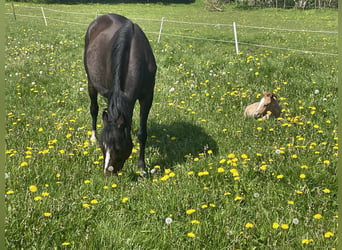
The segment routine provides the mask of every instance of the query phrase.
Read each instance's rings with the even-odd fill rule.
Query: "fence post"
[[[11,5],[14,18],[16,21],[16,16],[13,2],[12,1]]]
[[[236,52],[237,56],[239,54],[238,43],[237,37],[236,24],[237,23],[233,22],[234,37]]]
[[[47,26],[47,22],[43,8],[42,6],[41,9],[44,20],[45,24],[45,26]]]
[[[163,27],[164,17],[162,17],[161,22],[159,33],[158,38],[158,44],[160,42],[162,30]]]

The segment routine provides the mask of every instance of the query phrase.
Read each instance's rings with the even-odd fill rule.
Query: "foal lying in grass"
[[[274,117],[276,118],[280,116],[281,112],[281,107],[279,106],[278,99],[273,93],[270,93],[266,91],[263,91],[263,96],[259,102],[254,103],[247,106],[244,112],[245,117],[246,116],[251,116],[255,118],[255,119],[259,119],[260,118],[264,120],[271,118],[269,117]]]

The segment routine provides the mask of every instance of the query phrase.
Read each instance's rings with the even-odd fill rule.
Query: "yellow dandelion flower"
[[[156,211],[152,209],[148,212],[151,214],[155,214],[156,212]]]
[[[245,227],[248,228],[253,228],[254,227],[253,223],[249,222],[245,224]]]
[[[86,203],[85,203],[81,205],[85,208],[89,208],[90,206],[90,204]]]
[[[237,196],[233,199],[236,201],[242,200],[244,198],[240,196]]]
[[[191,238],[195,238],[196,236],[193,232],[189,232],[188,234],[187,232],[187,236]]]
[[[226,156],[230,159],[231,159],[235,158],[235,154],[231,153]]]
[[[301,173],[299,177],[302,179],[305,179],[306,177],[306,175],[302,173],[302,175]]]
[[[129,199],[128,197],[124,197],[122,200],[122,203],[126,203],[130,200]]]
[[[218,167],[220,168],[217,168],[217,172],[220,173],[222,173],[226,170],[222,167]]]
[[[334,233],[332,232],[326,232],[324,235],[325,238],[329,238],[334,236]]]
[[[302,244],[309,244],[313,242],[313,239],[303,239],[302,242]]]
[[[322,190],[324,191],[322,192],[326,193],[330,193],[331,192],[330,189],[326,188]]]
[[[207,171],[202,171],[198,173],[198,176],[202,176],[209,175],[209,172]]]
[[[94,199],[89,202],[92,204],[98,204],[99,203],[98,200]]]
[[[37,186],[33,185],[30,185],[29,188],[30,191],[33,192],[37,192],[38,189]]]
[[[294,201],[293,200],[289,200],[288,203],[290,205],[294,205]]]
[[[69,246],[70,244],[70,242],[64,242],[63,241],[62,246]]]
[[[200,224],[200,221],[196,220],[192,220],[191,223],[192,224]]]
[[[89,180],[84,180],[85,185],[86,184],[90,184],[92,182]]]
[[[233,176],[234,177],[238,177],[239,175],[238,170],[234,168],[230,170],[230,172]]]
[[[165,175],[159,179],[162,181],[165,181],[169,179],[169,175],[165,174],[167,175]]]
[[[263,171],[267,170],[267,166],[268,165],[264,164],[262,165],[261,165],[259,169]]]
[[[279,228],[279,224],[276,222],[275,221],[272,225],[273,230],[274,229],[278,229]]]
[[[44,197],[48,197],[50,194],[47,192],[42,192],[42,196]]]
[[[226,161],[226,159],[222,159],[218,162],[221,164],[225,163]]]
[[[8,195],[14,194],[14,191],[12,190],[10,190],[5,193]]]
[[[34,198],[35,201],[39,201],[43,198],[41,196],[37,196],[35,197]]]
[[[117,187],[117,183],[116,185],[115,183],[111,185],[112,188],[116,188]]]
[[[203,209],[208,208],[208,205],[206,204],[202,204],[204,205],[201,205],[202,210]]]
[[[287,230],[289,227],[289,225],[284,223],[282,225],[281,223],[281,228],[285,230]]]
[[[49,212],[44,212],[43,215],[45,217],[51,217],[53,215]]]
[[[28,166],[28,162],[24,161],[23,163],[22,161],[20,165],[21,167]]]
[[[196,212],[196,210],[194,209],[188,209],[187,211],[186,209],[186,214],[190,215]]]
[[[312,217],[315,219],[321,219],[322,217],[322,215],[320,214],[316,214]]]
[[[280,175],[277,175],[276,178],[278,179],[282,179],[284,177],[281,173]]]

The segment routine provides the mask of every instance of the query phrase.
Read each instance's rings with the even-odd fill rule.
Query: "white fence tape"
[[[249,46],[266,48],[278,50],[285,50],[304,53],[309,54],[315,54],[331,56],[339,56],[335,53],[330,53],[311,51],[289,48],[284,48],[266,45],[249,43],[243,42],[237,40],[237,32],[236,27],[240,28],[259,29],[279,31],[295,32],[316,33],[336,34],[339,32],[333,31],[325,31],[290,29],[281,28],[265,27],[252,26],[244,25],[231,24],[217,24],[198,22],[179,21],[173,20],[168,20],[163,17],[162,19],[130,18],[136,20],[148,21],[159,22],[160,26],[159,32],[147,32],[145,33],[158,34],[158,42],[160,42],[162,36],[170,36],[183,38],[188,39],[201,40],[215,42],[235,43],[236,53],[239,53],[238,44]],[[166,23],[173,23],[195,25],[209,26],[222,27],[233,27],[234,40],[230,41],[224,40],[190,36],[174,34],[164,33],[163,30],[163,25]],[[30,6],[19,6],[22,8],[41,9],[44,20],[45,25],[47,25],[47,20],[77,25],[81,25],[86,26],[90,24],[86,23],[81,23],[69,21],[53,18],[47,17],[44,10],[66,14],[89,15],[89,13],[69,12],[47,8]],[[25,17],[36,18],[41,18],[41,16],[37,16],[25,15],[16,13],[14,9],[14,5],[12,3],[12,13],[4,13],[9,15],[13,15],[15,19],[19,16]],[[96,13],[96,16],[103,14]]]

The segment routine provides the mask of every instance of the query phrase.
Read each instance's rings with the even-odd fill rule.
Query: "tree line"
[[[233,4],[238,7],[245,8],[259,7],[264,8],[288,8],[307,9],[330,8],[338,8],[338,0],[200,0],[204,2],[206,10],[207,9],[210,11],[223,11],[225,5],[229,4]],[[63,4],[71,4],[102,3],[156,3],[167,4],[176,3],[188,4],[193,3],[197,0],[14,0],[14,2],[26,2],[48,4],[52,3]],[[10,0],[6,0],[6,1],[10,2]]]

